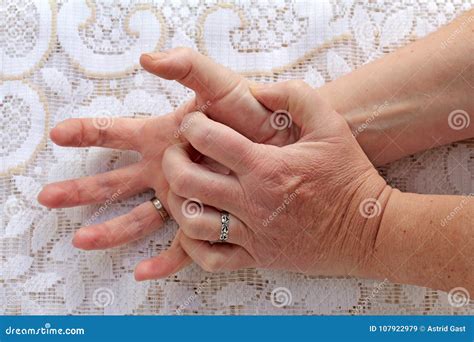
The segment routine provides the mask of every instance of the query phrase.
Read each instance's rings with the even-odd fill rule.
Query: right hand
[[[204,269],[211,272],[254,267],[288,270],[313,275],[361,276],[367,274],[374,263],[373,255],[383,211],[392,191],[370,162],[353,136],[346,121],[310,86],[299,80],[254,87],[253,94],[260,102],[272,111],[278,112],[289,128],[299,133],[297,142],[281,147],[255,143],[226,126],[210,119],[200,112],[188,114],[183,120],[183,134],[188,143],[174,145],[168,148],[163,157],[163,172],[171,187],[168,199],[172,215],[179,224],[182,232],[180,242],[185,251]],[[229,174],[220,174],[203,167],[195,157],[197,153],[209,157],[232,170]],[[228,243],[208,243],[221,239],[221,211],[228,211]],[[186,210],[190,198],[199,199],[201,210],[197,216]]]

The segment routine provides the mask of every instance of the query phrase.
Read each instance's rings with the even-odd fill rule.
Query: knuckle
[[[187,47],[181,46],[183,47],[177,47],[174,49],[173,50],[178,54],[185,57],[192,57],[195,52],[194,51],[194,50],[188,47]]]
[[[96,181],[97,187],[103,196],[108,198],[112,197],[115,193],[121,192],[120,185],[122,184],[117,184],[117,178],[111,173],[104,173],[104,174],[97,177],[96,176]]]
[[[257,151],[257,149],[247,148],[248,149],[243,149],[241,152],[241,156],[240,163],[241,163],[246,167],[246,171],[245,174],[253,173],[256,169],[259,164],[259,159],[260,161],[261,156]]]
[[[91,192],[92,193],[90,189],[86,190],[86,188],[82,186],[81,185],[79,179],[72,179],[67,183],[66,190],[68,192],[69,196],[69,202],[73,203],[78,204],[82,203],[83,199],[86,199],[91,196]]]
[[[64,123],[65,123],[71,127],[74,127],[72,136],[70,142],[72,142],[74,146],[81,147],[83,147],[87,145],[88,134],[88,130],[84,121],[85,120],[71,118],[64,121]]]
[[[224,190],[230,199],[233,195],[233,190],[225,189],[223,187],[221,181],[208,177],[202,177],[206,180],[203,182],[196,182],[193,187],[198,195],[192,197],[196,197],[203,201],[207,199],[214,198],[218,198],[224,195]]]
[[[166,165],[167,164],[172,160],[172,155],[177,152],[177,147],[176,145],[172,145],[165,149],[162,159],[162,164]]]
[[[259,168],[260,170],[258,175],[260,183],[267,189],[272,193],[278,192],[283,190],[288,184],[291,180],[289,176],[295,172],[291,169],[291,164],[284,160],[282,161],[278,160],[270,160],[260,163]]]
[[[105,128],[101,127],[99,127],[96,132],[96,136],[92,137],[90,136],[85,138],[84,141],[87,145],[91,144],[96,144],[100,146],[104,145],[106,141],[107,141],[111,138],[109,135],[109,130]]]
[[[185,168],[171,181],[170,182],[170,187],[173,192],[180,196],[187,197],[186,194],[187,189],[189,189],[192,184],[193,180],[192,176],[192,172]]]
[[[201,235],[200,233],[199,235],[199,225],[197,221],[199,221],[199,218],[189,218],[185,217],[183,218],[183,222],[181,225],[180,223],[180,227],[186,235],[192,239],[200,239]]]
[[[297,89],[303,89],[309,86],[308,85],[308,84],[302,80],[300,79],[296,79],[298,80],[289,80],[287,84],[288,88]]]
[[[100,228],[95,230],[95,234],[92,234],[92,235],[89,239],[88,243],[91,247],[96,248],[105,248],[109,246],[110,244],[110,228],[105,222]],[[92,228],[87,228],[90,229]]]
[[[214,132],[208,127],[200,125],[200,128],[197,130],[192,130],[194,131],[194,135],[195,143],[202,149],[204,153],[206,152],[209,145],[215,143],[216,139],[216,136]]]
[[[137,212],[137,209],[134,209],[129,212],[128,219],[128,224],[122,225],[121,230],[124,234],[127,230],[127,226],[133,226],[134,228],[134,233],[139,235],[140,234],[144,231],[146,227],[145,224],[143,217]]]
[[[186,82],[190,81],[193,76],[193,63],[196,56],[195,57],[196,52],[190,48],[186,47],[180,47],[175,49],[177,56],[177,57],[181,62],[183,67],[183,73],[179,76],[179,80]]]

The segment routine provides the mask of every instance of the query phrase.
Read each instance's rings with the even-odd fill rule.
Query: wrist
[[[355,247],[356,253],[351,256],[350,261],[347,265],[345,274],[349,276],[380,279],[384,279],[385,270],[378,264],[374,250],[376,248],[385,211],[391,199],[394,190],[391,186],[387,185],[385,180],[375,171],[368,181],[363,184],[358,190],[351,201],[349,212],[352,212],[348,226],[350,238],[357,241]]]
[[[474,212],[470,196],[465,197],[440,195],[426,195],[410,193],[404,193],[394,189],[384,210],[373,250],[363,276],[380,279],[387,279],[392,282],[418,285],[447,291],[456,286],[461,286],[472,289],[474,283],[472,258],[467,251],[472,250],[472,216]]]
[[[420,116],[415,116],[414,113],[419,113],[427,100],[428,89],[423,94],[413,93],[402,93],[395,96],[382,86],[376,86],[384,83],[384,81],[373,79],[368,82],[364,80],[366,72],[363,68],[325,85],[318,90],[347,122],[353,135],[371,162],[376,166],[383,165],[402,157],[400,149],[393,144],[394,141],[405,150],[417,151],[421,144],[417,141],[423,137],[418,136],[418,140],[408,139],[399,142],[400,132],[404,132],[409,125],[415,130],[426,123]],[[404,146],[413,142],[415,146]]]

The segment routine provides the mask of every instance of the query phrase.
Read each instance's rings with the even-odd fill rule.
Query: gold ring
[[[168,213],[161,202],[157,197],[154,197],[150,200],[154,206],[157,210],[161,217],[164,223],[165,222],[170,218],[168,217],[170,217]]]

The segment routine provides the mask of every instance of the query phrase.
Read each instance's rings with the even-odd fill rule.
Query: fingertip
[[[38,193],[37,198],[37,200],[40,204],[48,207],[48,198],[49,200],[47,193],[45,192],[45,188],[44,188]]]
[[[73,237],[72,242],[73,247],[80,249],[81,249],[80,238],[78,238],[78,236],[77,232],[76,232]]]
[[[182,248],[176,248],[170,247],[170,249],[164,251],[159,255],[151,259],[142,261],[136,266],[134,274],[136,280],[139,281],[165,278],[179,271],[191,263],[191,259],[187,255]]]
[[[37,201],[41,204],[49,208],[55,208],[59,207],[64,200],[67,195],[67,193],[59,187],[51,185],[47,185],[37,194]]]
[[[53,128],[51,129],[50,133],[50,137],[52,141],[58,145],[64,144],[67,137],[68,136],[64,131],[67,126],[66,122],[61,122]]]
[[[160,259],[162,258],[156,257],[157,258],[142,261],[136,266],[134,274],[137,281],[151,280],[156,279],[164,278],[168,276],[170,272],[166,272],[166,268],[162,268],[160,264],[161,264]]]
[[[153,52],[149,53],[145,53],[141,55],[139,61],[141,66],[146,70],[155,74],[158,74],[158,77],[164,71],[159,69],[158,67],[161,66],[161,62],[162,62],[169,56],[167,53],[163,52]]]
[[[149,53],[144,53],[146,54],[142,54],[139,59],[140,64],[143,68],[148,69],[148,67],[152,64],[153,60],[153,58],[151,54]]]
[[[136,281],[142,281],[150,279],[149,274],[150,273],[148,269],[148,261],[141,261],[136,267],[134,272],[134,276]]]
[[[96,242],[97,238],[95,232],[90,228],[80,228],[74,235],[72,242],[73,246],[76,248],[84,250],[91,250],[98,249],[97,246]]]
[[[134,273],[134,277],[135,281],[139,282],[145,280],[145,279],[138,268],[138,265],[135,269]]]

